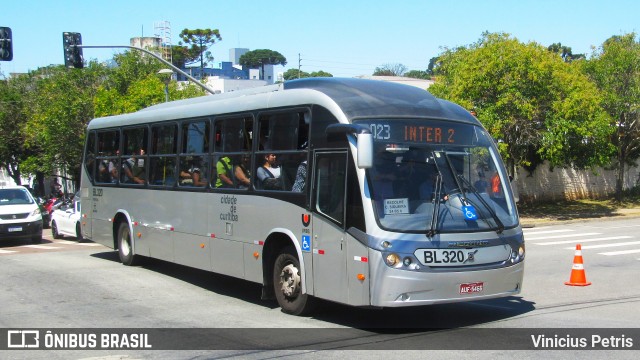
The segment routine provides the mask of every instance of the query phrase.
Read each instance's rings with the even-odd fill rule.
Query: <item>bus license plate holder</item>
[[[447,267],[464,266],[473,264],[474,257],[478,253],[478,249],[418,249],[414,254],[423,265],[434,267]]]
[[[459,292],[461,295],[465,295],[477,293],[481,293],[482,292],[484,287],[484,283],[482,282],[475,282],[471,283],[464,283],[459,285]]]
[[[9,227],[8,230],[8,232],[19,232],[23,231],[23,228],[21,227]]]

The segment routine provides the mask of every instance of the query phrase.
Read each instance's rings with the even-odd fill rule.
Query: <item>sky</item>
[[[592,54],[592,47],[599,47],[608,37],[633,32],[640,34],[640,2],[636,0],[502,0],[394,0],[329,0],[317,1],[283,0],[262,1],[252,0],[191,0],[186,2],[158,0],[114,0],[106,1],[50,0],[1,0],[0,25],[12,28],[14,58],[9,62],[0,62],[0,74],[25,72],[49,65],[63,63],[62,32],[81,32],[84,45],[129,45],[131,37],[152,36],[156,33],[154,24],[166,21],[170,24],[172,44],[178,44],[181,29],[211,28],[219,30],[222,40],[210,49],[216,61],[229,61],[229,48],[267,49],[278,51],[287,58],[287,64],[276,68],[277,72],[293,68],[308,72],[323,70],[339,77],[349,77],[372,74],[376,68],[389,64],[402,64],[409,70],[425,70],[431,58],[441,54],[444,49],[470,45],[480,39],[483,32],[505,32],[525,43],[535,42],[545,46],[559,42],[572,48],[573,53]],[[84,58],[105,61],[123,49],[83,49]]]

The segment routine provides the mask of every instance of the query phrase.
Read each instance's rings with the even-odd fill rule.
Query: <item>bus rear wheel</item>
[[[131,266],[136,265],[138,258],[134,253],[133,248],[133,242],[130,230],[129,225],[126,221],[120,223],[117,234],[118,248],[119,257],[123,265]]]
[[[283,312],[294,315],[305,315],[313,310],[314,300],[311,296],[302,293],[300,264],[295,251],[294,247],[287,247],[277,257],[274,264],[273,281],[276,298]]]

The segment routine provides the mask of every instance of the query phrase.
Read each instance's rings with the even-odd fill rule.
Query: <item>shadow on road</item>
[[[534,303],[517,296],[489,300],[400,308],[371,308],[353,307],[320,300],[312,318],[337,325],[381,333],[407,333],[422,332],[429,329],[437,330],[472,326],[506,319],[530,312],[535,309]],[[227,276],[155,259],[144,258],[141,267],[183,281],[220,295],[233,297],[249,303],[271,309],[279,307],[275,301],[264,301],[260,299],[262,285]],[[93,257],[115,262],[120,262],[116,251],[93,253]]]

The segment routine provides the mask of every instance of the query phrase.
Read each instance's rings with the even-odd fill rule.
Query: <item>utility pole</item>
[[[301,75],[301,56],[299,52],[298,57],[299,55],[298,64],[299,62],[298,71],[298,79],[300,79]]]

